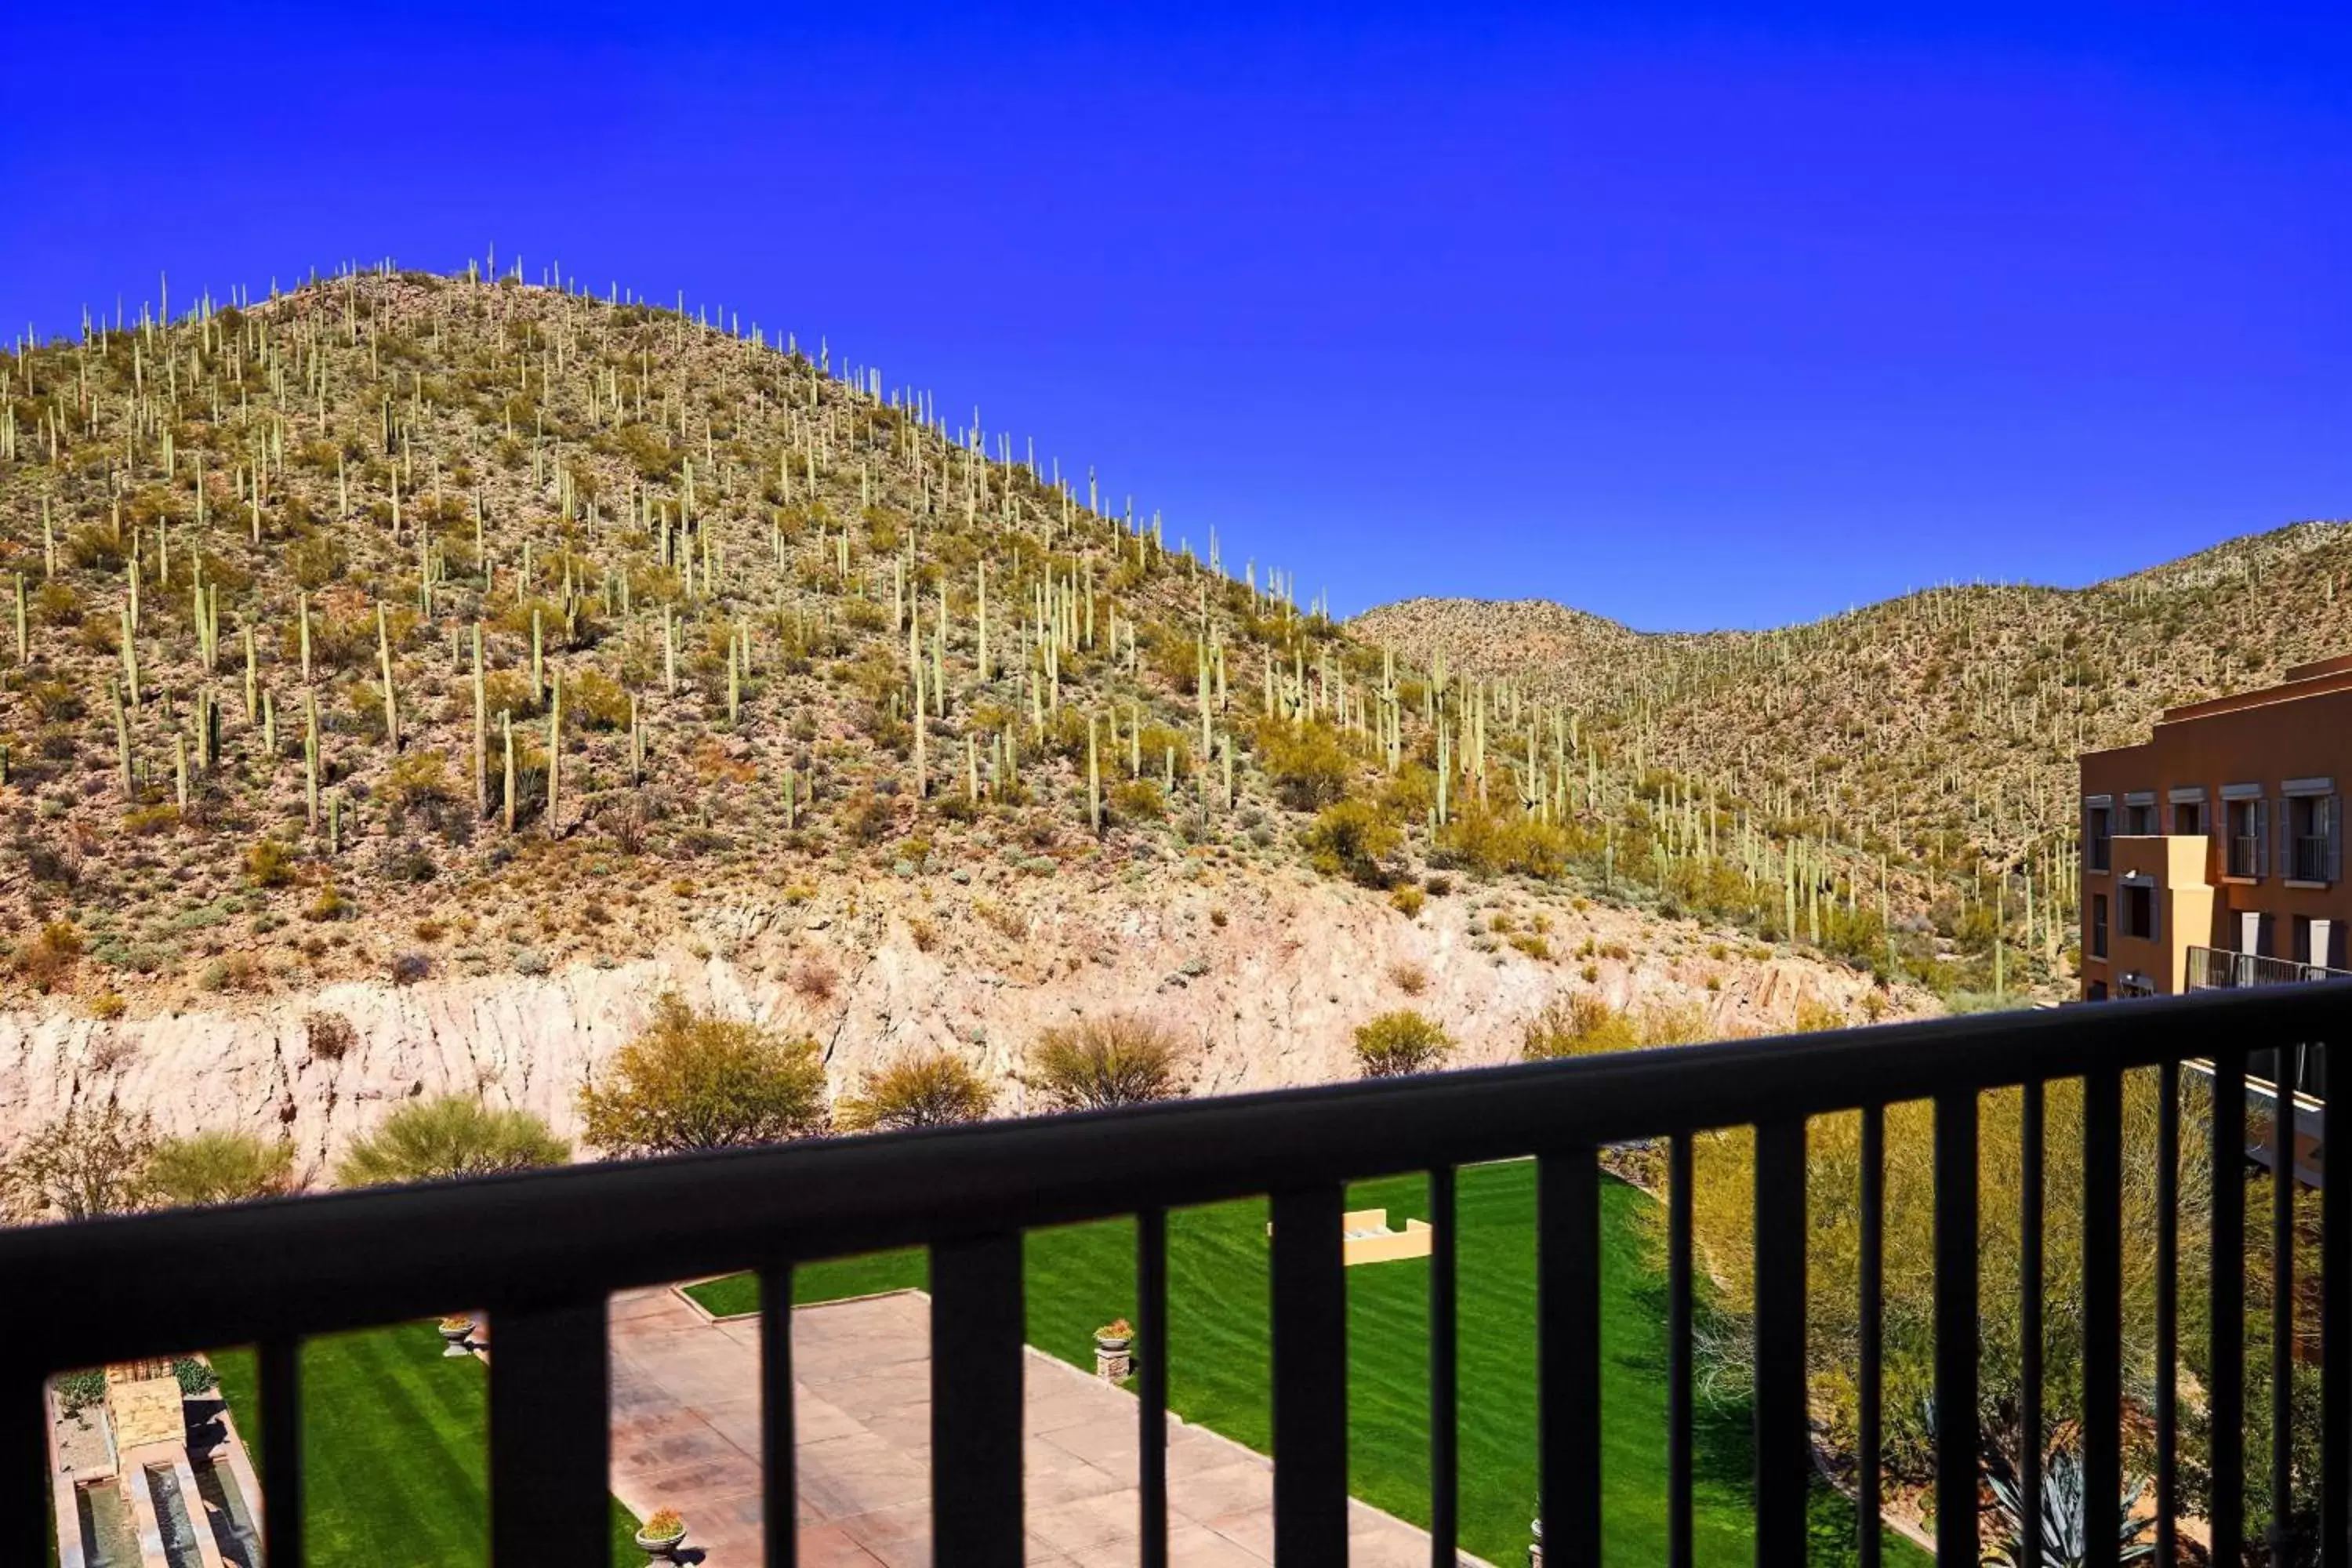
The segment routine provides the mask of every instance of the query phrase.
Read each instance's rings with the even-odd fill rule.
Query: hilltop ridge
[[[8,781],[0,894],[16,996],[72,995],[101,1014],[386,975],[399,982],[637,958],[745,891],[810,900],[841,878],[945,879],[979,890],[1077,872],[1130,881],[1291,874],[1394,891],[1402,919],[1447,878],[1514,879],[1896,963],[1883,915],[1906,890],[1853,846],[1780,831],[1754,803],[1711,797],[1595,739],[1585,716],[1511,682],[1422,667],[1298,605],[1286,580],[1168,547],[1155,520],[1115,511],[1096,487],[862,369],[666,310],[537,286],[383,269],[36,345],[0,357],[0,586],[15,602],[0,706]],[[1559,637],[1628,637],[1570,619]]]
[[[1155,521],[869,372],[678,313],[506,280],[377,270],[15,349],[0,362],[0,1144],[89,1099],[121,1099],[184,1131],[226,1117],[289,1130],[321,1163],[381,1101],[452,1088],[565,1119],[570,1095],[663,988],[818,1039],[836,1090],[904,1049],[950,1048],[989,1073],[1017,1109],[1022,1056],[1045,1023],[1134,1006],[1182,1029],[1199,1090],[1310,1080],[1349,1070],[1352,1028],[1384,1007],[1423,1006],[1458,1035],[1458,1062],[1508,1059],[1530,1020],[1573,995],[1628,1013],[1662,1037],[1750,1033],[1932,1007],[1922,987],[2027,986],[2049,971],[2055,923],[2027,924],[2008,948],[1887,916],[1927,897],[1916,872],[1668,773],[1522,683],[1427,668],[1300,607],[1286,580],[1168,547]]]
[[[1727,795],[1774,801],[1800,830],[1861,838],[1895,861],[1912,860],[1934,872],[2039,867],[2045,891],[2063,900],[2074,837],[2074,763],[2079,752],[2142,740],[2162,709],[2275,681],[2289,666],[2352,647],[2352,523],[2308,521],[2231,540],[2182,558],[2080,588],[1978,584],[1933,587],[1801,625],[1758,632],[1646,633],[1546,602],[1419,598],[1365,611],[1348,628],[1417,661],[1441,660],[1482,679],[1515,681],[1584,712],[1597,735]]]

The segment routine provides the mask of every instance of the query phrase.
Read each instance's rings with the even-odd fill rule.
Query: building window
[[[2288,874],[2294,881],[2330,882],[2337,879],[2339,858],[2337,797],[2333,795],[2292,795],[2284,800],[2290,858]]]
[[[2156,935],[2155,889],[2149,886],[2126,886],[2123,890],[2124,935],[2140,940],[2153,940]]]
[[[2127,802],[2125,810],[2125,825],[2124,831],[2126,836],[2155,836],[2158,832],[2158,810],[2153,799],[2144,801],[2135,800]]]
[[[2111,868],[2111,840],[2113,830],[2113,814],[2111,806],[2095,805],[2087,808],[2084,833],[2088,870],[2105,872]]]
[[[2087,1000],[2094,1002],[2103,1002],[2108,999],[2108,987],[2104,980],[2094,980],[2089,983]]]
[[[2108,953],[2108,928],[2109,921],[2108,896],[2103,892],[2093,896],[2090,937],[2091,956],[2104,959]]]
[[[2173,808],[2173,834],[2180,836],[2200,836],[2206,833],[2203,801],[2174,802]]]
[[[2265,874],[2267,860],[2267,803],[2260,798],[2225,800],[2227,843],[2226,875],[2247,879],[2259,879]]]

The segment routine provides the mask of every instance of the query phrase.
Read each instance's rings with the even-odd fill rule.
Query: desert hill
[[[549,287],[381,269],[18,345],[0,361],[0,935],[6,947],[0,1110],[13,1127],[92,1093],[184,1110],[234,1082],[239,1115],[327,1131],[335,1106],[455,1084],[545,1100],[666,984],[817,1034],[845,1073],[922,1034],[983,1056],[1010,1080],[1034,1006],[1006,994],[1051,983],[1054,1007],[1161,1005],[1218,969],[1255,978],[1195,1018],[1204,1086],[1284,1080],[1281,1061],[1344,1059],[1349,1008],[1417,994],[1381,965],[1430,965],[1432,1006],[1486,1027],[1491,1052],[1543,1001],[1582,987],[1633,1007],[1697,1008],[1716,1031],[1788,1027],[1801,999],[1859,1014],[1873,983],[1986,984],[2000,950],[1888,924],[1907,871],[1669,773],[1528,684],[1423,662],[1300,608],[1286,576],[1196,553],[1084,475],[794,339]],[[384,1029],[382,1046],[321,1057],[304,1022],[333,994]],[[1263,987],[1309,1037],[1279,1048],[1234,1024]],[[2055,922],[2011,933],[2008,984],[2026,984],[2055,953]],[[925,986],[860,987],[877,953],[903,947],[939,972]],[[1151,936],[1176,908],[1207,924],[1184,954]],[[499,1022],[518,994],[557,1012],[544,1026]],[[1917,992],[1877,990],[1870,1012],[1920,1006]],[[541,1026],[593,1043],[540,1053]],[[1610,634],[1566,618],[1556,646]]]
[[[1478,679],[1513,682],[1586,713],[1597,743],[1691,778],[1717,796],[1762,802],[1787,831],[1858,844],[1923,873],[1922,894],[1948,880],[2030,876],[2064,899],[2075,829],[2074,759],[2083,751],[2143,741],[2161,709],[2276,680],[2287,667],[2352,647],[2352,524],[2308,521],[2231,541],[2186,558],[2083,589],[1985,584],[1940,586],[1808,624],[1761,633],[1639,634],[1573,610],[1530,602],[1418,599],[1374,609],[1351,620],[1349,629],[1417,661],[1440,661]]]

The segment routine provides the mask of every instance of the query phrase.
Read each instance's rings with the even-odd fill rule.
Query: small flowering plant
[[[685,1522],[681,1514],[674,1508],[664,1508],[657,1510],[644,1522],[643,1532],[648,1540],[665,1540],[682,1536],[685,1532]]]
[[[1094,1336],[1099,1341],[1126,1341],[1132,1339],[1134,1331],[1127,1320],[1120,1318],[1097,1329]]]

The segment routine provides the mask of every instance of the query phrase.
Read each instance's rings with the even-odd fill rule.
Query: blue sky
[[[2082,583],[2293,519],[2352,515],[2352,7],[2064,4],[1227,7],[1121,8],[1117,17],[1002,6],[466,6],[110,7],[100,26],[53,6],[0,20],[11,107],[0,153],[0,323],[65,330],[89,304],[247,287],[358,257],[448,269],[496,245],[500,255],[793,329],[1084,468],[1198,543],[1215,526],[1231,559],[1284,565],[1343,613],[1408,594],[1543,595],[1649,627],[1775,625],[1954,576]]]

